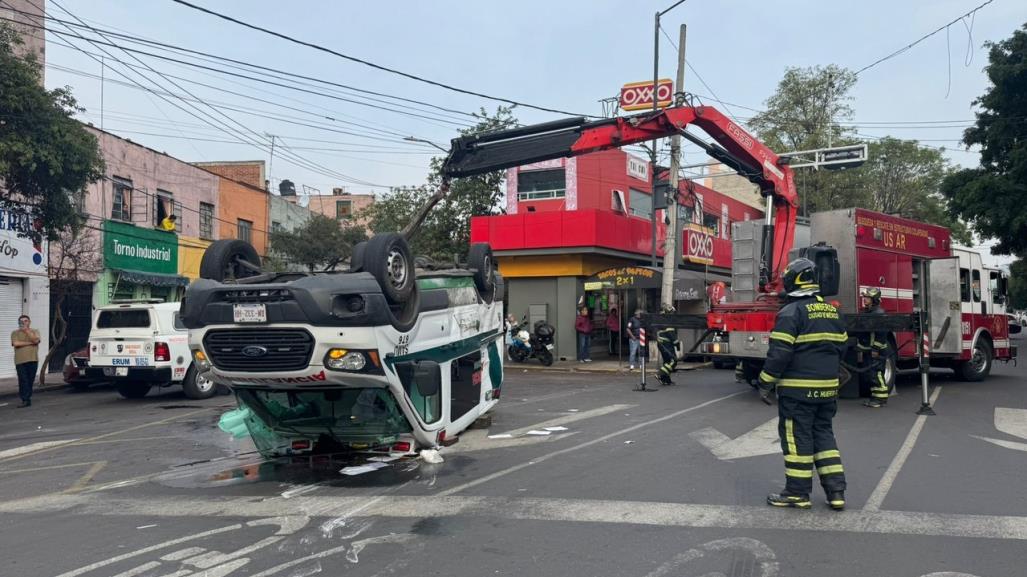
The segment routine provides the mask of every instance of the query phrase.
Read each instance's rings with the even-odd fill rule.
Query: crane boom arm
[[[717,110],[709,106],[668,108],[658,112],[589,122],[583,116],[484,134],[456,138],[442,169],[445,178],[465,177],[551,159],[576,156],[680,134],[703,147],[709,155],[732,168],[759,186],[762,195],[767,198],[767,226],[765,231],[762,285],[765,293],[780,290],[780,276],[785,265],[784,258],[792,246],[796,218],[797,198],[792,171],[775,153]],[[690,125],[696,125],[712,137],[716,144],[709,144],[684,131]]]

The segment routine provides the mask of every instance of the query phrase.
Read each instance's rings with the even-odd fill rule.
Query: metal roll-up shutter
[[[18,329],[18,318],[23,312],[23,280],[16,278],[0,277],[0,339],[4,339],[0,343],[0,378],[17,377],[14,361],[14,350],[10,343],[10,336],[12,332]]]

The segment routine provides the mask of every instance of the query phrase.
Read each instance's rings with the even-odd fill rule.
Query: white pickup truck
[[[126,398],[140,398],[145,396],[154,385],[161,387],[181,384],[187,397],[194,399],[208,398],[216,394],[216,385],[204,374],[199,374],[193,364],[188,342],[189,334],[179,317],[180,304],[151,301],[135,301],[100,307],[94,314],[93,325],[89,336],[87,377],[113,382],[121,395]]]

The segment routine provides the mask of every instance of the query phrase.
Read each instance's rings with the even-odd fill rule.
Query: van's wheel
[[[415,276],[412,256],[406,241],[402,236],[396,233],[384,233],[376,235],[369,240],[363,254],[363,269],[372,274],[380,286],[388,301],[392,304],[401,304],[408,300],[414,290]]]
[[[411,297],[406,300],[406,302],[398,306],[389,308],[390,323],[393,328],[402,333],[408,332],[414,328],[420,312],[420,291],[415,288]]]
[[[975,382],[981,381],[989,375],[992,365],[993,357],[993,353],[990,342],[985,338],[978,338],[971,352],[971,359],[958,364],[956,370],[957,375],[964,381]]]
[[[487,243],[475,243],[470,247],[468,267],[474,271],[473,276],[476,287],[484,302],[491,303],[495,295],[496,289],[496,283],[493,254],[490,247]]]
[[[116,389],[121,396],[127,399],[137,399],[145,397],[151,389],[151,385],[149,383],[129,381],[125,381],[116,383]]]
[[[260,258],[255,249],[251,244],[245,241],[236,239],[214,241],[204,252],[200,266],[200,277],[220,282],[228,280],[236,280],[260,274]]]
[[[208,373],[200,373],[196,370],[195,365],[191,365],[186,374],[185,378],[182,383],[183,390],[186,397],[193,399],[200,400],[210,398],[216,395],[218,391],[216,384],[209,378]]]
[[[364,265],[364,257],[367,246],[367,241],[363,241],[358,243],[353,247],[350,259],[350,272],[362,272]]]

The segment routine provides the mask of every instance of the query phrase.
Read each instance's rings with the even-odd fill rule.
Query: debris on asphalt
[[[149,525],[139,526],[135,528],[138,530],[156,527],[159,526],[156,524],[151,524]]]
[[[634,442],[635,441],[627,440],[629,441],[625,441],[624,444],[633,444]]]
[[[511,438],[514,436],[511,434],[497,434],[493,435],[489,435],[488,438],[491,439],[504,439]]]
[[[556,432],[566,431],[569,430],[567,427],[561,426],[554,426],[552,427],[545,427],[544,429],[545,431]]]
[[[550,431],[546,430],[531,430],[524,433],[527,435],[542,436],[551,435]]]
[[[420,451],[420,455],[422,459],[425,463],[434,464],[442,463],[444,460],[438,450],[434,449],[425,449]]]
[[[344,467],[339,473],[349,476],[359,475],[377,470],[389,466],[385,463],[377,462],[372,462],[361,465]]]

